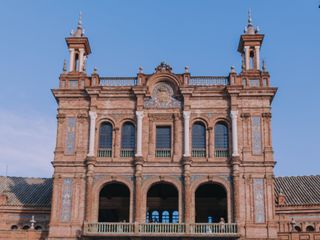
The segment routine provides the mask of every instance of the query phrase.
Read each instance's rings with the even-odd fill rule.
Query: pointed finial
[[[67,68],[66,58],[65,60],[64,58],[63,68],[63,72],[66,72]]]
[[[248,26],[252,26],[252,15],[251,10],[249,7],[248,14]]]
[[[82,29],[82,13],[80,10],[78,22],[78,26],[77,27],[81,29]]]
[[[97,74],[97,69],[95,65],[94,68],[93,73],[96,74]]]
[[[263,72],[266,72],[267,70],[266,64],[264,59],[263,58],[262,64],[262,68]]]
[[[234,66],[231,66],[231,73],[236,73],[235,68]]]
[[[142,74],[143,72],[143,67],[141,66],[139,66],[139,73]]]
[[[189,73],[190,68],[188,67],[190,66],[185,66],[185,73]]]

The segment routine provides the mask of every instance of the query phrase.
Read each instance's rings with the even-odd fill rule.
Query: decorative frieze
[[[75,148],[75,136],[76,118],[74,117],[69,117],[67,120],[67,128],[66,145],[66,154],[74,154]]]
[[[262,154],[262,144],[261,127],[261,117],[259,116],[253,116],[252,119],[252,153],[256,155],[258,155]]]
[[[254,179],[253,180],[253,189],[254,199],[255,217],[255,222],[258,223],[264,223],[265,221],[265,213],[264,194],[264,179],[260,178],[256,178]]]
[[[73,180],[70,178],[65,178],[64,180],[63,178],[62,191],[62,196],[61,215],[61,221],[64,222],[69,222],[71,218],[72,202],[72,188]]]

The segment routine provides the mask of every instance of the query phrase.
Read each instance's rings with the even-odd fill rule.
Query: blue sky
[[[252,8],[254,24],[259,26],[265,37],[262,49],[262,56],[266,61],[271,77],[271,83],[279,89],[273,103],[272,127],[275,156],[277,163],[275,170],[276,175],[307,175],[320,173],[319,155],[320,143],[318,139],[320,134],[320,95],[318,91],[320,84],[319,70],[320,66],[320,1],[282,0],[227,0],[223,1],[205,0],[153,0],[63,1],[36,0],[32,1],[3,0],[0,4],[0,54],[1,85],[0,104],[0,174],[5,174],[5,165],[9,165],[9,175],[44,177],[50,177],[52,173],[51,162],[53,158],[56,128],[56,103],[49,89],[58,87],[58,77],[62,70],[63,60],[69,57],[64,38],[69,35],[71,28],[75,29],[79,12],[83,11],[83,23],[92,48],[92,53],[88,60],[87,72],[91,72],[96,65],[101,76],[135,76],[140,65],[144,67],[145,72],[152,72],[157,64],[164,60],[172,66],[175,72],[182,72],[186,65],[190,66],[191,75],[227,75],[232,64],[240,71],[241,59],[236,50],[239,39],[247,20],[247,9]]]

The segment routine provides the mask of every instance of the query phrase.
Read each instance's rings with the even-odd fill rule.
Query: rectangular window
[[[267,79],[263,79],[263,86],[266,87],[267,87],[268,83],[267,85]]]
[[[259,79],[250,79],[250,87],[260,87],[260,83]]]
[[[171,127],[169,126],[160,126],[156,127],[156,157],[171,157]]]

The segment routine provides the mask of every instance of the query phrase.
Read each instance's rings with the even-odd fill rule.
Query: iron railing
[[[134,149],[121,149],[120,154],[121,157],[125,157],[126,158],[130,157],[134,157],[134,153],[135,153]]]
[[[191,76],[189,81],[189,85],[202,86],[220,85],[228,85],[229,83],[229,78],[224,76]]]
[[[161,158],[166,158],[171,157],[171,149],[156,149],[155,156]]]
[[[206,149],[197,149],[193,148],[192,151],[192,157],[195,157],[202,158],[206,157]]]
[[[137,78],[133,77],[101,77],[100,80],[100,85],[103,86],[133,86],[137,85]]]
[[[99,149],[98,152],[98,157],[112,157],[112,149],[108,149],[110,148],[106,149]]]
[[[214,152],[215,157],[219,158],[222,157],[229,157],[229,150],[227,149],[216,149]]]

